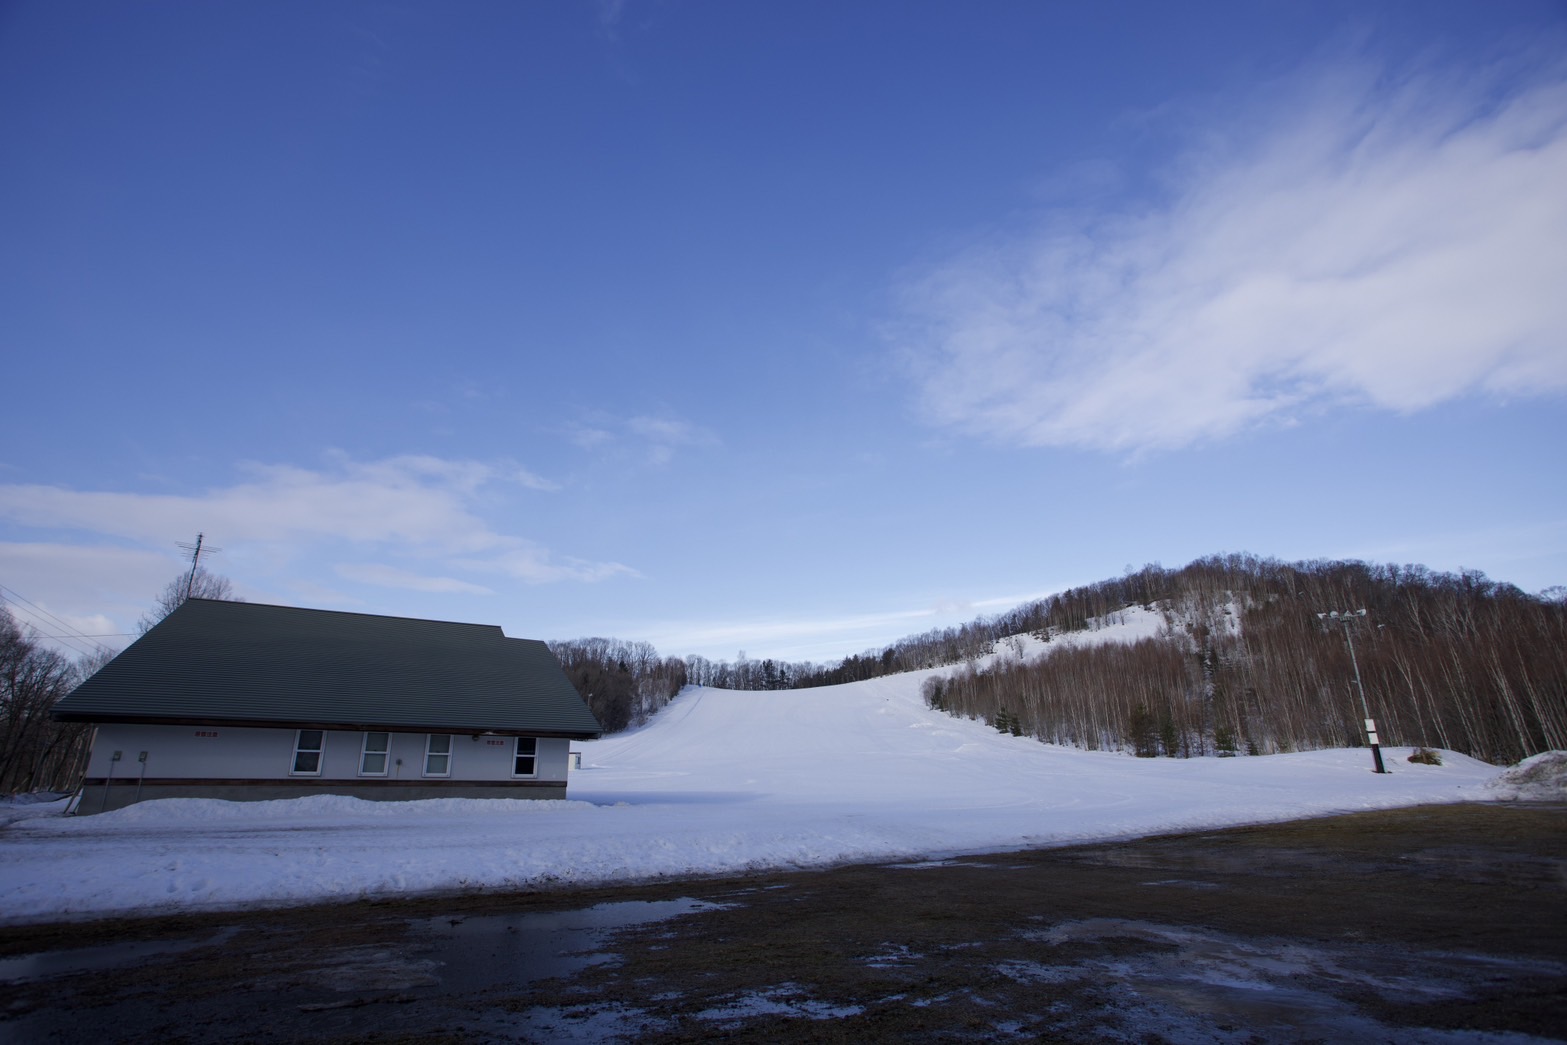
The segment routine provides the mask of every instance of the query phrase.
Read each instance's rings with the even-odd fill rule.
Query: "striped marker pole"
[[[1378,736],[1375,723],[1373,719],[1368,718],[1364,720],[1367,737],[1373,756],[1375,767],[1374,772],[1381,774],[1386,772],[1380,751]]]

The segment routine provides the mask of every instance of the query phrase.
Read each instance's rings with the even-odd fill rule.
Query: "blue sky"
[[[222,551],[208,562],[250,600],[494,623],[516,636],[644,638],[666,654],[828,660],[1157,560],[1170,567],[1218,550],[1468,567],[1532,591],[1567,582],[1567,12],[1561,2],[927,3],[20,3],[0,8],[0,332],[8,381],[0,470],[0,586],[17,616],[95,636],[130,632],[199,532]]]

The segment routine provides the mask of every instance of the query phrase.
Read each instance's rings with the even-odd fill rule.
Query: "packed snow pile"
[[[1507,800],[1530,801],[1567,801],[1567,751],[1549,751],[1529,758],[1502,773],[1487,784],[1492,797]]]
[[[34,792],[0,798],[0,828],[19,820],[45,816],[58,816],[64,814],[70,802],[70,796],[47,792]]]
[[[430,817],[470,815],[479,803],[488,816],[545,816],[571,812],[574,808],[590,804],[573,801],[543,801],[445,798],[410,802],[381,802],[331,795],[314,795],[295,799],[240,802],[212,799],[167,799],[145,802],[104,815],[97,823],[114,823],[115,829],[138,830],[144,825],[172,826],[243,822],[258,826],[281,823],[291,827],[318,822],[329,822],[347,812],[368,822],[378,819],[402,820],[411,815]]]
[[[178,910],[208,910],[462,891],[502,891],[917,858],[1103,840],[1418,804],[1495,797],[1485,786],[1501,769],[1446,751],[1439,766],[1407,764],[1408,749],[1386,749],[1393,773],[1377,776],[1365,748],[1237,758],[1152,759],[1050,746],[931,710],[919,696],[925,671],[826,688],[762,693],[690,688],[641,728],[580,745],[583,768],[572,772],[566,801],[444,799],[396,804],[327,796],[252,803],[189,799],[148,802],[104,815],[35,815],[0,828],[0,921],[19,922]]]

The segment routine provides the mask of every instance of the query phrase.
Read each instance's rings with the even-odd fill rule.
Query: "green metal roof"
[[[418,732],[484,732],[581,738],[597,737],[602,730],[543,641],[506,638],[500,627],[191,598],[54,706],[54,717],[68,721],[203,723],[238,725],[400,730]]]

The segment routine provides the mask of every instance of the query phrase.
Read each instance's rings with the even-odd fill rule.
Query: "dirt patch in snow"
[[[1034,1040],[1212,1042],[1272,1040],[1481,1041],[1508,1034],[1556,1038],[1567,997],[1567,805],[1515,802],[1429,807],[1121,843],[611,889],[357,905],[235,916],[24,927],[0,932],[0,955],[50,957],[0,985],[0,1037],[15,1040],[477,1041],[802,1042]],[[148,943],[130,960],[106,967],[103,949]]]

